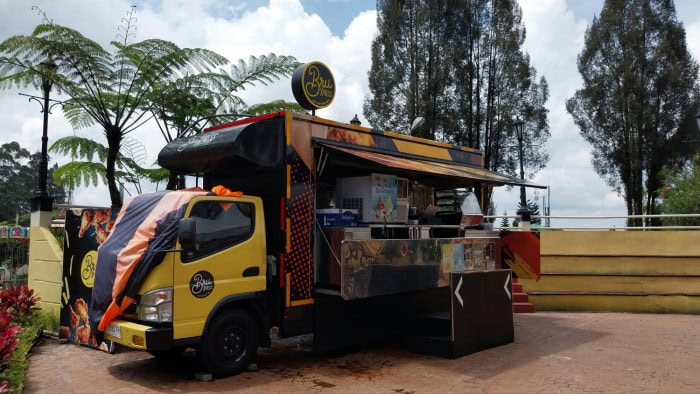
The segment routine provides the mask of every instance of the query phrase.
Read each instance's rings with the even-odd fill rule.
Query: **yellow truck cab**
[[[217,126],[194,136],[171,141],[159,154],[159,164],[175,173],[198,176],[204,187],[135,196],[122,207],[108,240],[99,249],[89,322],[109,340],[162,357],[194,347],[200,367],[220,377],[241,371],[254,359],[258,347],[271,345],[270,329],[277,328],[281,338],[312,333],[314,349],[319,352],[386,338],[398,340],[410,350],[452,358],[513,341],[512,301],[510,291],[511,270],[502,261],[502,235],[472,221],[481,211],[470,216],[460,210],[461,199],[456,193],[448,206],[439,204],[446,192],[466,187],[475,199],[482,188],[507,184],[534,186],[522,180],[482,169],[483,157],[480,151],[291,112],[283,111]],[[409,194],[416,183],[435,189],[433,205],[417,215]],[[512,243],[505,254],[517,249]]]
[[[138,300],[123,312],[123,317],[112,320],[104,330],[105,338],[126,346],[149,351],[155,355],[171,355],[185,349],[190,338],[200,338],[201,353],[215,357],[200,359],[204,368],[222,374],[229,373],[249,363],[257,348],[259,329],[263,326],[259,310],[266,287],[266,273],[267,269],[264,213],[261,198],[251,196],[229,197],[203,195],[190,199],[179,225],[179,239],[175,247],[144,279]],[[206,347],[224,348],[226,352],[217,352]],[[247,335],[255,338],[242,338]],[[227,367],[231,363],[233,370]]]

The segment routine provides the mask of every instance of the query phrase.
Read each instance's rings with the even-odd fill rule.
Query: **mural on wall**
[[[540,267],[540,245],[539,232],[519,231],[509,231],[505,230],[501,232],[503,263],[514,272],[517,278],[530,279],[540,279],[541,272]]]
[[[500,239],[495,235],[490,238],[411,239],[393,240],[375,239],[369,240],[343,241],[341,248],[341,295],[345,300],[420,290],[449,285],[449,273],[500,269]]]
[[[108,341],[99,342],[88,322],[88,308],[91,300],[97,254],[97,249],[106,239],[113,225],[116,214],[112,215],[109,208],[101,209],[92,208],[88,209],[68,209],[66,213],[63,268],[63,287],[61,301],[61,307],[59,337],[75,343],[112,352],[113,344]]]

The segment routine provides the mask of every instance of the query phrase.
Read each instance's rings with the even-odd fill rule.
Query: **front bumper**
[[[104,338],[125,346],[135,349],[153,351],[164,350],[168,350],[172,348],[173,338],[173,329],[169,327],[153,327],[137,323],[116,319],[108,325],[104,333]]]

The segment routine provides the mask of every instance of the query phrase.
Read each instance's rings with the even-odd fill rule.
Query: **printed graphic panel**
[[[346,300],[434,288],[449,285],[449,273],[500,268],[499,237],[459,238],[382,240],[378,239],[368,240],[343,240],[340,252],[341,258],[341,295]]]
[[[98,246],[105,240],[113,224],[116,213],[112,215],[109,208],[103,209],[68,209],[66,213],[63,268],[63,288],[62,292],[59,337],[75,343],[111,352],[114,345],[109,341],[98,342],[88,322],[88,310],[91,300]]]
[[[539,279],[541,274],[540,269],[540,244],[539,233],[535,233],[526,231],[517,231],[511,232],[507,231],[502,233],[502,248],[503,262],[516,274],[518,278],[529,279]]]

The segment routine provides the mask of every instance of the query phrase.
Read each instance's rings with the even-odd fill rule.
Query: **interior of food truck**
[[[465,232],[484,228],[481,222],[482,213],[474,191],[477,180],[465,177],[463,173],[442,171],[423,164],[409,157],[392,156],[376,151],[361,151],[323,144],[315,149],[317,167],[315,211],[316,215],[315,237],[317,257],[316,270],[316,286],[339,289],[342,284],[342,242],[350,240],[360,241],[375,240],[411,240],[465,237]],[[394,263],[376,264],[376,268],[390,269]],[[412,280],[433,276],[416,273]],[[383,275],[373,272],[375,280]],[[408,275],[404,265],[402,275]]]

